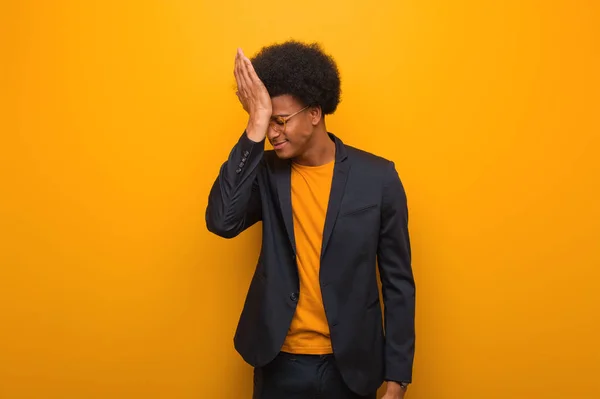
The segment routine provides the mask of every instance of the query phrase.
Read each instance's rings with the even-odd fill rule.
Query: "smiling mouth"
[[[279,149],[280,148],[285,144],[287,143],[287,140],[282,141],[277,143],[272,143],[272,144],[275,149]]]

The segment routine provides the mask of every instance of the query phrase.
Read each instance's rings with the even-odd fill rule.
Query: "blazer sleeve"
[[[262,219],[261,201],[257,175],[259,168],[262,167],[264,151],[264,141],[256,142],[249,140],[245,131],[231,151],[227,160],[222,166],[210,192],[205,217],[208,230],[216,235],[226,238],[233,238],[254,224]]]
[[[414,355],[415,335],[415,284],[411,264],[411,253],[408,226],[408,215],[406,194],[393,162],[389,162],[385,175],[383,192],[380,229],[377,255],[381,281],[384,307],[385,351],[385,372],[384,377],[385,381],[411,382]]]

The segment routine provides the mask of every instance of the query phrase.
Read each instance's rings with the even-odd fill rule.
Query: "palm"
[[[268,91],[256,73],[251,62],[244,54],[240,48],[236,55],[234,73],[237,85],[237,96],[245,111],[252,117],[270,117],[272,110],[271,100]]]

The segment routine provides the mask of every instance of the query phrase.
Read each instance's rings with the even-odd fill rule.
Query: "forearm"
[[[411,382],[414,353],[415,339],[415,330],[414,326],[415,314],[415,288],[413,280],[397,280],[393,283],[386,283],[383,288],[384,292],[384,303],[385,311],[384,315],[385,323],[385,379],[398,382]]]
[[[206,223],[209,231],[226,238],[234,237],[260,219],[260,197],[256,180],[258,169],[262,161],[264,150],[264,141],[255,142],[244,132],[230,153],[227,161],[223,164],[210,192],[206,212]]]
[[[255,143],[259,143],[265,140],[269,117],[264,118],[266,117],[258,115],[260,116],[250,118],[246,130],[246,135],[251,141]]]
[[[408,228],[408,215],[406,195],[393,163],[389,167],[384,186],[378,256],[384,303],[385,339],[385,379],[400,382],[410,382],[412,377],[412,370],[414,354],[415,336],[414,320],[415,316],[415,285],[411,263],[411,252]]]

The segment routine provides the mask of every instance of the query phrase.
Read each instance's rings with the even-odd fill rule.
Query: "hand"
[[[388,381],[386,391],[382,399],[402,399],[405,397],[406,391],[399,383],[392,381]]]
[[[248,137],[254,141],[259,142],[265,138],[272,112],[272,103],[268,91],[256,73],[250,60],[244,54],[242,50],[238,48],[235,60],[234,74],[237,85],[237,89],[236,94],[245,111],[249,114],[249,119],[248,126],[246,130]]]

